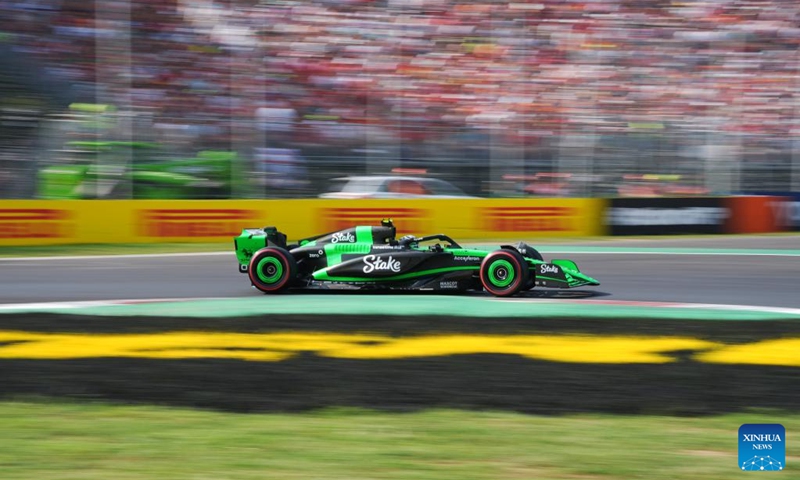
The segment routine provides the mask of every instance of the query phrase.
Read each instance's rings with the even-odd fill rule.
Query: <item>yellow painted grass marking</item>
[[[364,334],[312,333],[260,333],[176,332],[137,334],[108,334],[36,333],[16,331],[0,331],[0,359],[63,359],[116,357],[173,359],[202,358],[223,358],[253,361],[283,361],[305,351],[324,357],[350,359],[394,359],[472,354],[506,354],[547,361],[579,363],[668,363],[675,360],[674,352],[684,350],[696,351],[693,359],[706,363],[768,365],[800,367],[800,339],[794,338],[766,340],[742,345],[731,345],[684,337],[640,337],[572,335],[471,335],[463,334],[398,337]]]
[[[503,354],[518,355],[533,359],[561,362],[590,363],[666,363],[674,360],[668,352],[713,348],[715,343],[689,338],[659,338],[608,336],[549,336],[527,335],[497,336],[491,335],[446,335],[397,338],[377,345],[353,345],[342,349],[325,352],[324,356],[357,359],[396,359],[414,357],[441,356],[464,354]]]
[[[708,350],[722,348],[722,344],[692,338],[558,335],[436,335],[401,337],[361,334],[313,333],[250,333],[178,332],[139,334],[58,334],[0,331],[0,354],[0,358],[55,359],[118,357],[175,359],[184,358],[225,358],[256,361],[282,361],[302,352],[311,352],[324,357],[352,359],[391,359],[468,354],[506,354],[547,361],[583,363],[666,363],[674,361],[673,352],[683,350]]]
[[[321,334],[254,334],[199,332],[177,332],[142,334],[39,334],[24,332],[0,332],[0,342],[22,342],[0,347],[0,358],[59,359],[105,357],[159,358],[166,359],[191,358],[226,358],[257,361],[282,361],[302,351],[323,352],[362,341],[380,341],[382,337],[359,335]]]
[[[754,343],[739,345],[726,345],[721,348],[706,352],[697,355],[697,360],[708,363],[768,365],[800,367],[800,338],[785,338],[765,340]]]

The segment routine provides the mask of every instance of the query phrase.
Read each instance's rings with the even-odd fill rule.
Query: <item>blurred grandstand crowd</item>
[[[396,166],[422,168],[480,195],[507,176],[547,171],[616,176],[633,173],[684,174],[708,191],[789,189],[791,166],[796,160],[800,82],[800,3],[790,0],[625,1],[423,0],[107,0],[99,3],[74,0],[6,0],[0,4],[0,29],[11,56],[39,61],[43,74],[72,87],[76,102],[110,104],[143,120],[128,137],[156,141],[185,152],[206,149],[235,150],[252,171],[294,180],[308,176],[312,182],[271,183],[302,196],[321,189],[320,178],[355,173],[383,173]]]

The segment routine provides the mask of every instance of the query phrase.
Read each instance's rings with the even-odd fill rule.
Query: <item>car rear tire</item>
[[[500,297],[512,296],[526,287],[530,277],[530,270],[527,262],[521,254],[514,250],[502,249],[491,253],[485,257],[481,264],[480,273],[480,280],[485,290],[493,295]]]
[[[248,268],[248,274],[253,285],[259,290],[265,293],[277,293],[284,290],[289,287],[297,275],[297,264],[295,259],[287,250],[277,247],[268,247],[257,251],[251,259]]]

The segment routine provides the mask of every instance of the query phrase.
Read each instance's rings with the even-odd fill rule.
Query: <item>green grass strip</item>
[[[219,479],[238,480],[305,479],[346,480],[377,479],[460,480],[573,479],[726,480],[743,476],[737,468],[737,430],[742,423],[782,423],[788,432],[800,432],[800,415],[763,412],[696,418],[641,416],[584,415],[548,417],[508,413],[441,410],[399,414],[347,409],[333,409],[301,414],[232,414],[183,409],[38,402],[0,402],[0,421],[4,429],[0,441],[0,477],[18,480],[80,479],[85,480]],[[787,441],[787,469],[778,476],[797,479],[800,443]]]

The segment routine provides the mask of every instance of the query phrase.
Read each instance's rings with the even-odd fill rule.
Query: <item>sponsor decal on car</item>
[[[366,273],[370,273],[374,271],[389,271],[397,273],[401,271],[401,263],[399,260],[395,260],[391,255],[387,258],[380,257],[373,255],[368,255],[362,258],[364,263],[363,272]]]
[[[480,257],[474,256],[454,256],[454,261],[463,261],[468,262],[473,261],[477,261],[481,260]]]
[[[355,243],[356,239],[352,232],[338,232],[333,234],[331,239],[331,243]]]
[[[549,264],[542,264],[540,269],[541,273],[549,273],[556,274],[560,273],[560,270],[558,266]]]
[[[502,232],[528,232],[532,231],[545,232],[560,232],[571,231],[575,229],[576,216],[579,212],[575,208],[567,207],[545,207],[491,207],[482,209],[482,218],[484,218],[484,228],[491,231]]]
[[[439,285],[441,289],[457,289],[458,287],[458,282],[456,281],[441,281]]]
[[[142,209],[139,216],[140,220],[139,229],[141,235],[148,237],[221,237],[237,236],[246,226],[259,218],[259,212],[254,210],[232,209]]]
[[[320,208],[320,218],[324,219],[324,229],[329,231],[349,228],[355,225],[379,225],[383,218],[392,218],[398,226],[398,230],[402,232],[421,232],[429,229],[430,213],[427,209],[413,208],[356,208],[345,207],[341,208]]]
[[[4,239],[21,238],[64,238],[72,235],[72,225],[69,221],[72,216],[69,211],[61,209],[0,209],[0,238]]]

